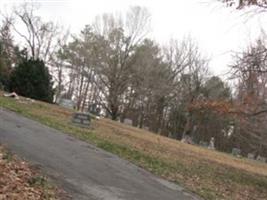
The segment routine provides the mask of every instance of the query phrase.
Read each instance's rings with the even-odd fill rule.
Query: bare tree
[[[263,9],[267,9],[267,1],[265,0],[220,0],[227,4],[227,6],[235,6],[239,9],[243,9],[243,8],[251,6],[255,6],[260,8]]]
[[[200,51],[197,45],[192,38],[188,37],[181,42],[173,41],[169,51],[167,53],[167,60],[170,64],[172,68],[174,77],[173,77],[176,82],[177,86],[176,92],[174,98],[180,102],[180,106],[173,104],[171,105],[173,106],[172,111],[175,108],[181,109],[181,105],[183,108],[183,110],[186,114],[183,120],[185,123],[182,131],[184,136],[193,134],[193,121],[192,114],[187,108],[198,99],[199,95],[201,95],[201,86],[205,83],[205,79],[208,75],[208,59],[201,55]]]
[[[267,137],[266,133],[267,111],[266,97],[267,93],[266,82],[267,84],[267,75],[262,71],[266,64],[266,54],[264,42],[259,39],[256,43],[251,45],[248,49],[234,57],[235,63],[231,67],[231,74],[233,79],[237,80],[236,94],[234,97],[233,101],[222,101],[217,99],[209,101],[198,101],[193,104],[192,105],[193,110],[201,110],[203,111],[208,110],[213,111],[223,116],[232,118],[234,130],[228,140],[232,140],[233,144],[244,150],[244,152],[253,151],[266,154],[267,152]]]
[[[231,66],[232,70],[233,76],[238,79],[238,85],[237,94],[239,110],[243,113],[243,120],[242,120],[244,128],[242,129],[244,133],[248,135],[254,139],[257,139],[260,143],[261,149],[263,144],[267,144],[266,136],[266,132],[264,131],[267,118],[267,106],[266,102],[267,94],[267,90],[266,86],[267,80],[266,68],[267,56],[265,44],[262,40],[257,40],[256,43],[251,45],[248,49],[241,54],[237,54],[235,58],[237,62]]]
[[[102,40],[97,44],[102,44],[97,47],[100,58],[95,65],[96,66],[95,70],[98,75],[98,81],[99,87],[106,102],[103,102],[106,109],[113,120],[117,119],[121,112],[121,98],[127,89],[129,81],[131,68],[131,54],[133,53],[134,49],[144,38],[147,32],[147,28],[146,25],[149,24],[150,16],[146,9],[138,7],[133,7],[127,14],[125,20],[120,16],[110,15],[112,14],[106,14],[101,17],[97,18],[96,22],[94,25],[94,29],[99,36],[99,40]]]
[[[28,50],[31,58],[32,57],[35,59],[41,59],[45,62],[48,62],[50,58],[52,53],[54,52],[55,46],[57,43],[57,37],[59,33],[59,27],[52,22],[51,21],[47,22],[42,21],[40,17],[35,14],[37,7],[33,4],[26,3],[14,8],[12,13],[12,17],[5,16],[6,20],[10,23],[14,32],[25,41],[25,46]]]
[[[66,74],[67,76],[66,68],[67,70],[66,62],[66,58],[63,50],[67,44],[69,36],[69,31],[67,31],[61,38],[57,43],[57,52],[51,54],[49,63],[51,72],[55,85],[55,102],[58,102],[65,88],[66,80]]]

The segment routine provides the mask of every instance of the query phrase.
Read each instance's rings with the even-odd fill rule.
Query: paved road
[[[198,200],[186,192],[181,188],[173,184],[158,178],[154,176],[142,169],[114,155],[104,151],[94,146],[71,137],[60,132],[18,115],[12,112],[4,110],[0,108],[0,143],[5,144],[15,153],[35,165],[40,166],[41,170],[49,176],[76,200]]]

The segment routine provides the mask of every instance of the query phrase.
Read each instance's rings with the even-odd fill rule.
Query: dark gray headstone
[[[207,143],[209,142],[201,141],[199,143],[200,146],[208,148],[209,144]]]
[[[90,114],[86,113],[74,113],[72,117],[72,122],[75,124],[79,125],[83,127],[89,127],[91,121],[91,117]]]
[[[237,156],[237,157],[241,156],[241,149],[237,148],[233,148],[232,151],[232,155]]]
[[[266,163],[267,159],[265,157],[258,155],[256,159],[256,160],[261,162]]]
[[[93,114],[97,116],[100,116],[101,110],[101,106],[99,104],[93,103],[95,104],[90,104],[88,107],[88,111]]]
[[[247,159],[251,159],[254,160],[255,158],[255,154],[251,153],[248,153],[247,157],[249,158]]]

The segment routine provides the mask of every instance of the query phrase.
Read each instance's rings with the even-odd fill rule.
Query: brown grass
[[[201,159],[201,161],[214,162],[238,169],[257,174],[267,176],[267,165],[263,163],[258,162],[247,159],[242,159],[234,157],[228,154],[215,151],[204,148],[197,146],[182,143],[179,141],[175,140],[149,132],[145,130],[129,126],[112,121],[108,119],[103,119],[98,121],[95,121],[95,125],[97,134],[102,135],[120,143],[132,146],[139,149],[143,151],[147,151],[150,153],[160,157],[176,159],[183,160],[190,163],[194,162],[197,160]]]

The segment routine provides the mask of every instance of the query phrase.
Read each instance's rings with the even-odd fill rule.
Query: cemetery
[[[19,181],[14,174],[22,173],[27,176],[28,172],[23,160],[21,167],[7,168],[13,157],[1,149],[6,146],[21,158],[38,165],[57,185],[70,193],[70,199],[119,200],[267,200],[267,24],[267,0],[185,0],[181,1],[117,0],[82,1],[68,0],[20,0],[0,0],[0,181],[0,200],[58,200],[66,196],[55,197],[41,190],[51,186],[45,182],[43,177],[31,177],[27,180]],[[41,198],[30,197],[25,190],[32,190],[24,186],[32,186]],[[3,174],[15,184],[2,179],[3,169],[7,170]]]

